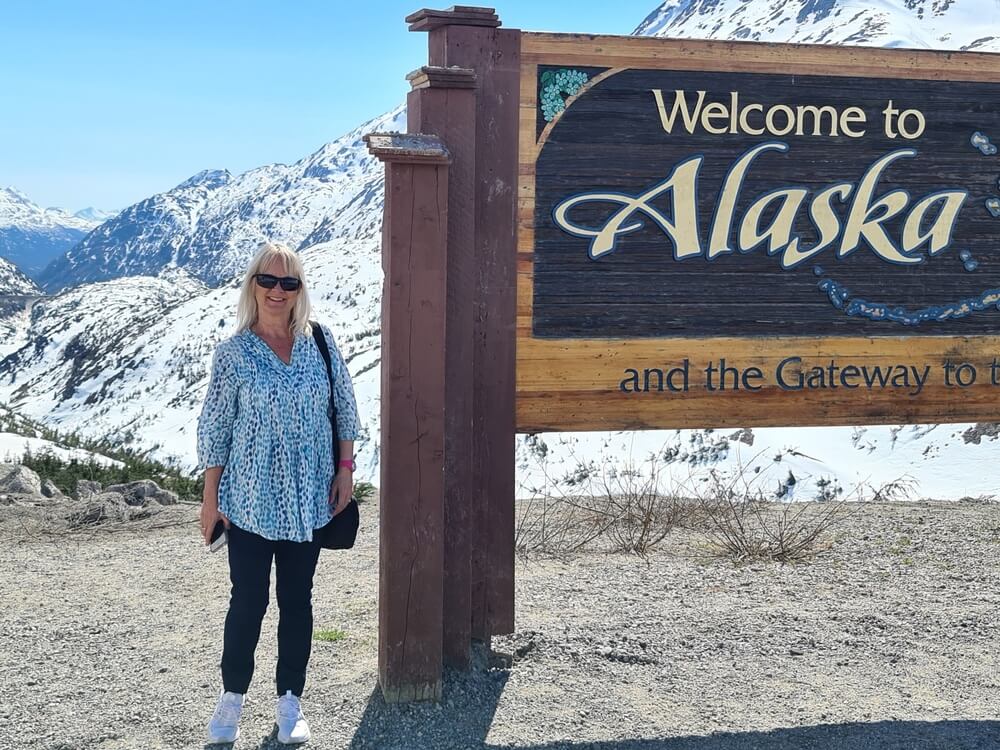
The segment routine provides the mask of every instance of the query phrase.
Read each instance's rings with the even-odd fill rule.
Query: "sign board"
[[[997,419],[1000,388],[1000,55],[522,33],[521,42],[518,227],[517,429],[523,431],[975,421]]]

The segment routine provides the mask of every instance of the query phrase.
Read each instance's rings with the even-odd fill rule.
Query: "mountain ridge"
[[[404,108],[400,107],[365,123],[293,164],[268,164],[237,175],[221,169],[205,169],[167,191],[127,207],[46,268],[41,278],[44,287],[52,292],[79,284],[137,275],[154,276],[167,267],[183,267],[209,286],[221,285],[241,271],[262,240],[282,241],[296,249],[342,237],[360,239],[378,235],[381,213],[371,208],[379,199],[383,177],[380,164],[368,157],[360,136],[372,130],[401,129]]]
[[[83,215],[75,215],[58,208],[43,209],[17,188],[11,187],[0,187],[0,257],[17,266],[22,273],[37,281],[47,264],[76,244],[101,222]]]
[[[333,327],[355,381],[364,422],[358,479],[378,477],[381,258],[379,244],[383,186],[381,165],[369,156],[360,136],[371,130],[404,130],[402,107],[368,122],[291,165],[266,165],[234,177],[224,170],[204,170],[170,191],[119,212],[85,247],[95,258],[97,272],[87,272],[88,252],[73,250],[79,277],[63,268],[68,289],[6,320],[14,329],[12,346],[0,353],[0,402],[8,401],[19,411],[63,429],[113,436],[189,468],[194,468],[194,420],[207,385],[212,346],[232,329],[237,276],[257,240],[265,233],[302,251],[318,318]],[[988,426],[934,425],[930,426],[628,432],[519,436],[517,444],[518,472],[524,484],[543,476],[572,477],[597,456],[603,465],[630,466],[656,455],[680,482],[707,468],[761,470],[770,487],[788,487],[787,476],[795,476],[800,497],[828,479],[845,488],[881,483],[915,471],[923,477],[922,493],[934,497],[1000,493],[1000,482],[975,469],[978,461],[1000,459],[998,432]],[[958,45],[991,48],[995,36],[987,23],[955,31],[956,19],[972,12],[969,0],[948,2],[872,3],[850,15],[852,4],[830,0],[754,0],[667,0],[637,26],[646,34],[695,38],[752,37],[767,41],[840,40],[860,34],[866,42],[915,47],[946,36]],[[115,234],[129,221],[145,222],[128,237]],[[929,17],[928,30],[915,33],[910,26]],[[195,252],[212,244],[222,249],[218,255]],[[122,296],[142,302],[136,307],[121,306]],[[321,194],[312,202],[307,193],[318,186]]]
[[[38,295],[42,292],[35,283],[15,265],[0,256],[0,298],[7,296]]]
[[[840,0],[702,0],[666,0],[644,19],[632,33],[637,35],[699,39],[723,39],[748,41],[851,45],[973,51],[1000,51],[1000,5],[994,5],[990,14],[987,0],[907,0],[903,4],[886,0],[871,0],[865,3]],[[984,20],[993,23],[993,33],[984,33]]]

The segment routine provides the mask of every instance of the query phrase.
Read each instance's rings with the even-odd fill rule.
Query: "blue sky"
[[[39,0],[4,4],[0,34],[0,186],[15,185],[41,205],[78,209],[88,206],[115,210],[170,188],[204,168],[225,168],[236,173],[264,164],[295,161],[356,126],[403,101],[407,88],[404,74],[426,62],[426,35],[407,32],[403,17],[422,6],[418,0],[358,2],[294,0],[282,3],[239,0],[154,2],[110,0],[74,1]],[[496,7],[504,26],[532,30],[628,34],[658,5],[658,0],[619,0],[613,3],[525,0],[509,0]]]

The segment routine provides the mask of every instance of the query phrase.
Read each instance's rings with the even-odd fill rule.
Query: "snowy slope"
[[[95,218],[90,218],[86,215],[72,215],[61,209],[43,209],[30,200],[25,194],[12,187],[0,188],[0,258],[5,258],[16,265],[26,274],[36,280],[49,262],[64,253],[101,222]]]
[[[41,293],[36,284],[22,272],[12,263],[0,257],[0,299],[9,295],[36,295]]]
[[[76,429],[93,436],[117,436],[188,468],[194,467],[195,421],[205,391],[213,344],[231,332],[237,288],[228,280],[241,269],[258,238],[267,235],[302,248],[318,317],[332,324],[355,379],[364,424],[359,479],[378,479],[379,337],[381,275],[378,233],[382,203],[382,167],[368,156],[360,138],[366,131],[403,129],[402,109],[365,124],[292,166],[271,165],[237,176],[215,171],[203,172],[177,188],[129,208],[104,225],[55,269],[52,283],[84,284],[53,298],[43,298],[23,320],[16,346],[0,364],[0,402],[9,401],[21,412],[64,429]],[[859,482],[873,487],[909,474],[918,481],[920,494],[937,498],[1000,493],[1000,484],[986,468],[1000,460],[997,431],[991,426],[944,425],[911,427],[817,428],[545,435],[517,440],[519,477],[523,487],[538,484],[541,454],[552,479],[574,474],[580,462],[623,466],[655,454],[678,482],[711,468],[729,470],[744,465],[768,489],[787,487],[794,476],[794,496],[809,497],[817,493],[817,480],[831,479],[846,491]],[[638,32],[663,36],[989,49],[1000,36],[998,4],[981,0],[909,0],[905,2],[846,2],[834,0],[668,0],[641,24]]]
[[[105,466],[121,466],[121,462],[103,455],[78,448],[71,448],[43,437],[44,433],[39,424],[20,415],[0,403],[0,463],[16,463],[29,451],[34,454],[50,453],[66,461],[75,460],[83,462],[93,461]]]
[[[10,262],[0,257],[0,359],[26,342],[30,323],[30,309],[34,300],[43,295],[37,285]]]
[[[528,494],[535,488],[557,482],[579,486],[581,467],[590,467],[598,478],[610,468],[633,469],[647,476],[654,460],[663,490],[684,492],[702,485],[713,471],[729,477],[740,475],[755,488],[788,498],[817,499],[837,486],[841,498],[859,491],[869,499],[878,488],[904,479],[914,498],[954,499],[987,496],[1000,497],[1000,475],[991,470],[1000,458],[997,425],[909,425],[905,426],[776,428],[747,429],[547,434],[518,440],[517,461],[520,492]]]
[[[647,17],[635,30],[635,34],[662,37],[853,45],[980,51],[1000,51],[1000,5],[989,0],[668,0]]]
[[[74,213],[73,216],[77,218],[91,223],[96,226],[114,217],[119,212],[113,211],[108,211],[99,209],[92,207],[88,207]]]
[[[238,293],[237,280],[212,290],[179,268],[158,277],[130,277],[80,286],[35,304],[30,328],[22,345],[0,362],[0,403],[62,431],[77,431],[86,436],[120,440],[140,449],[153,449],[159,458],[192,469],[195,464],[196,420],[207,386],[214,343],[232,334]],[[377,240],[350,241],[341,239],[313,246],[302,253],[316,318],[331,325],[354,378],[363,424],[363,437],[358,441],[360,477],[373,477],[378,455],[371,438],[378,428],[380,253]]]
[[[33,202],[22,192],[13,187],[0,188],[0,228],[18,227],[25,230],[40,230],[60,228],[76,230],[85,234],[95,227],[100,221],[78,215],[72,215],[62,209],[56,208],[43,209]]]
[[[69,448],[41,438],[23,436],[19,434],[0,431],[0,463],[16,463],[28,453],[36,455],[44,453],[49,453],[66,462],[73,460],[85,463],[91,461],[104,466],[124,466],[121,462],[103,455],[78,448]]]
[[[181,267],[213,287],[241,272],[258,244],[267,238],[301,248],[336,238],[366,238],[378,235],[381,216],[382,166],[368,156],[361,138],[366,132],[405,129],[403,109],[399,108],[367,123],[292,165],[272,164],[235,176],[224,170],[204,170],[166,193],[158,194],[128,208],[104,224],[44,271],[41,281],[50,292],[81,283],[138,275],[155,276],[166,267]]]

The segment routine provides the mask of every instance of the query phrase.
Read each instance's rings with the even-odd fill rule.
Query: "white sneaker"
[[[234,743],[239,735],[238,725],[242,712],[245,695],[231,692],[223,692],[220,697],[214,713],[208,725],[208,743]]]
[[[301,710],[299,698],[293,695],[290,690],[284,695],[279,697],[277,703],[277,714],[276,721],[278,729],[277,739],[281,744],[299,744],[307,742],[310,738],[310,732],[308,724]]]

